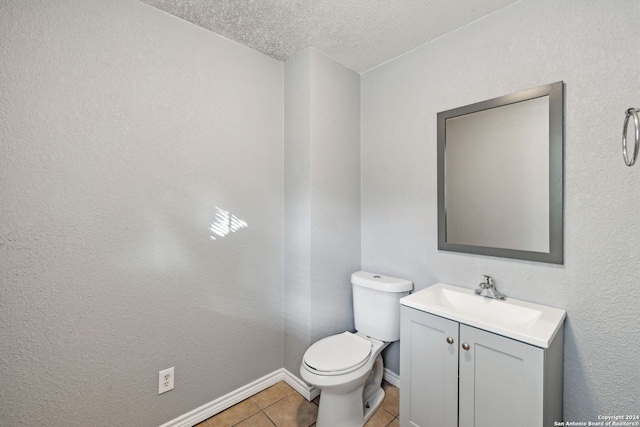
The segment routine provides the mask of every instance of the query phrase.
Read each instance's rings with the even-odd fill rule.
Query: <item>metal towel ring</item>
[[[640,109],[630,108],[626,111],[626,117],[624,122],[622,138],[623,157],[626,165],[631,167],[635,162],[637,158],[640,145],[640,120],[638,114]],[[635,132],[635,136],[633,156],[632,158],[629,158],[627,143],[627,130],[630,117],[633,117]]]

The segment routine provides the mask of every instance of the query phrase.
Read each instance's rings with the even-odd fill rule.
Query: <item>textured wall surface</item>
[[[413,280],[418,290],[439,281],[474,288],[483,273],[493,275],[500,290],[513,297],[566,309],[564,391],[565,420],[595,421],[600,414],[638,414],[640,391],[640,285],[639,254],[640,168],[627,168],[621,159],[620,136],[626,108],[640,106],[640,39],[636,34],[640,5],[637,1],[523,1],[439,39],[363,75],[362,86],[362,267]],[[442,111],[560,80],[565,81],[565,236],[565,262],[562,266],[437,251],[436,114]],[[387,352],[387,365],[398,371],[396,346]]]
[[[311,168],[311,233],[312,237],[311,256],[311,293],[312,343],[329,335],[351,329],[353,324],[350,275],[360,269],[360,103],[360,78],[359,74],[329,58],[316,50],[311,49]]]
[[[360,77],[357,73],[334,61],[315,49],[307,49],[285,63],[285,274],[284,297],[285,334],[284,367],[297,376],[303,354],[310,344],[329,335],[353,329],[350,274],[360,268]]]
[[[411,279],[419,290],[439,280],[474,288],[483,272],[494,276],[500,289],[511,296],[568,310],[565,351],[565,414],[567,419],[592,420],[600,414],[638,413],[640,333],[637,214],[640,209],[638,167],[626,168],[621,161],[619,137],[626,107],[640,107],[640,40],[636,31],[639,2],[524,0],[360,76],[312,48],[283,64],[133,0],[0,1],[0,381],[0,421],[0,425],[128,425],[151,426],[161,424],[284,366],[296,375],[303,351],[314,340],[352,327],[349,274],[360,268]],[[565,80],[565,264],[561,266],[437,251],[436,112],[556,81]],[[219,207],[247,222],[247,227],[213,241],[209,227]],[[157,372],[175,365],[176,390],[157,396]],[[387,366],[398,372],[397,345],[385,352]],[[362,159],[362,207],[359,198],[360,155]],[[359,148],[361,110],[362,154]]]
[[[282,367],[283,195],[283,64],[275,60],[136,1],[120,0],[0,1],[0,11],[0,331],[0,426],[157,426]],[[217,207],[247,222],[247,227],[213,241],[208,224],[214,221]],[[158,371],[175,365],[175,390],[158,396]]]
[[[311,121],[311,49],[307,49],[285,62],[285,128],[284,151],[284,253],[285,257],[283,302],[284,306],[284,367],[294,374],[299,375],[298,371],[303,354],[310,345],[311,337],[311,243],[311,135],[310,131]]]

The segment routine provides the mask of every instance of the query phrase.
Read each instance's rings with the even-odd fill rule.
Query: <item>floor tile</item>
[[[247,399],[239,403],[207,420],[209,427],[230,427],[246,419],[260,411],[260,409],[251,399]]]
[[[317,416],[318,406],[307,400],[297,393],[292,393],[264,410],[265,413],[274,424],[278,427],[308,427],[315,423]]]
[[[316,427],[319,397],[309,402],[284,381],[282,381],[214,416],[193,427]],[[398,412],[399,390],[383,380],[383,387],[385,391],[385,398],[380,407],[367,423],[365,427],[399,427]]]
[[[387,427],[400,427],[399,420],[398,418],[395,418],[392,422],[387,425]]]
[[[262,409],[263,409],[282,399],[290,394],[296,391],[284,381],[280,381],[274,385],[258,393],[252,397],[253,401]]]
[[[399,389],[396,387],[391,385],[385,381],[383,383],[383,387],[385,391],[385,397],[382,403],[381,407],[394,416],[398,416],[399,412]]]
[[[274,425],[264,413],[265,412],[258,412],[258,413],[238,424],[234,427],[274,427]]]
[[[367,422],[364,427],[384,427],[388,425],[395,417],[388,412],[382,408],[379,408]]]

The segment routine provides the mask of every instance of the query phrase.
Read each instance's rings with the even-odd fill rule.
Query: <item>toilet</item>
[[[345,332],[327,337],[316,342],[305,352],[300,370],[301,376],[306,382],[321,390],[320,401],[316,425],[320,427],[362,427],[384,400],[384,391],[381,386],[383,371],[382,349],[400,338],[400,298],[409,294],[413,287],[412,281],[361,271],[351,275],[355,327],[357,332]]]

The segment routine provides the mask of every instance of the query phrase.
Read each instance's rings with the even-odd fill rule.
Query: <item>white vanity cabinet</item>
[[[491,427],[512,425],[520,427],[540,427],[553,426],[555,421],[562,421],[562,388],[563,332],[561,326],[556,330],[548,347],[536,346],[404,305],[401,309],[400,370],[400,423],[402,427]]]

